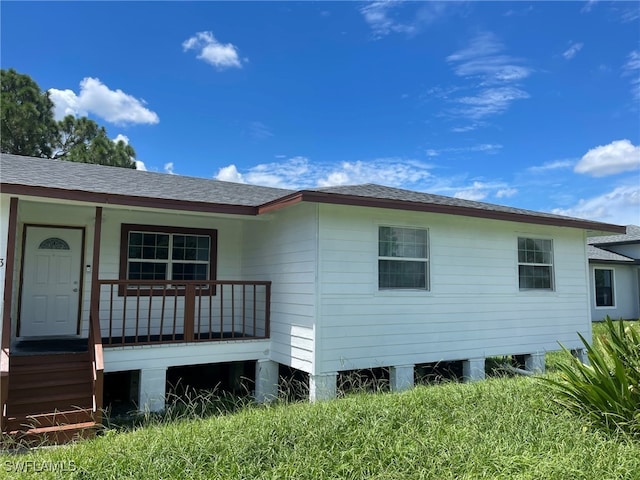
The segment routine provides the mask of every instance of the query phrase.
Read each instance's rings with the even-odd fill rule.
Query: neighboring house
[[[528,369],[544,369],[544,352],[559,349],[558,341],[573,350],[582,346],[575,332],[591,335],[586,239],[589,235],[625,233],[624,227],[543,213],[368,184],[293,191],[86,164],[2,155],[0,176],[1,198],[2,284],[4,288],[1,372],[5,430],[13,429],[30,414],[62,429],[49,412],[81,405],[96,418],[103,399],[103,373],[134,372],[140,409],[163,409],[167,370],[181,366],[254,361],[256,400],[263,401],[276,393],[279,364],[307,373],[311,400],[334,397],[338,372],[388,366],[391,386],[396,391],[413,385],[414,367],[432,362],[463,361],[465,379],[483,378],[485,357],[524,354]],[[59,386],[84,378],[76,399],[57,405],[55,398],[70,397],[71,388]],[[44,398],[57,387],[62,388],[54,399]]]
[[[591,320],[600,322],[606,316],[616,319],[640,319],[640,227],[635,225],[628,225],[625,234],[609,236],[592,237],[588,239],[588,255],[590,268],[591,302]]]

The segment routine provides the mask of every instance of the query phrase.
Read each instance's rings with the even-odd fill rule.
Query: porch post
[[[414,385],[414,365],[405,365],[403,366],[396,366],[390,367],[390,387],[392,391],[401,391],[411,389]]]
[[[255,399],[256,403],[264,403],[272,401],[277,398],[278,390],[278,376],[279,364],[271,360],[265,360],[261,359],[256,361],[255,384]]]
[[[312,402],[324,400],[329,400],[335,398],[337,393],[337,372],[330,373],[326,373],[313,375],[309,375],[309,393],[310,401]]]
[[[12,197],[10,200],[8,218],[8,224],[6,228],[6,237],[4,237],[4,224],[0,234],[2,243],[6,242],[6,251],[0,248],[0,253],[4,258],[2,259],[4,264],[0,268],[4,275],[3,287],[2,326],[0,332],[0,431],[4,431],[5,427],[5,408],[8,398],[9,376],[9,354],[11,339],[11,318],[15,256],[17,225],[18,197]]]
[[[142,412],[156,412],[161,411],[165,408],[166,386],[166,366],[159,368],[149,368],[140,370],[139,393],[138,409]]]
[[[18,198],[13,196],[10,200],[6,241],[6,251],[0,251],[0,255],[3,255],[4,265],[0,267],[4,275],[4,286],[2,315],[1,344],[3,350],[7,349],[7,355],[10,344],[11,334],[11,317],[13,289],[13,281],[15,265],[15,254],[17,227]]]
[[[91,286],[91,310],[98,305],[100,294],[100,289],[98,283],[99,275],[101,240],[102,212],[102,207],[98,206],[97,205],[95,215],[94,236],[93,241]]]

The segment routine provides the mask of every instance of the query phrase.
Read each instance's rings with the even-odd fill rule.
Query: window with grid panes
[[[419,228],[380,226],[379,231],[378,273],[379,279],[379,289],[414,289],[429,290],[428,230]]]
[[[549,239],[527,238],[520,237],[518,240],[518,256],[519,288],[522,290],[554,290],[553,275],[553,242]]]
[[[121,260],[121,278],[129,280],[206,280],[215,279],[216,230],[212,230],[134,225],[124,224],[122,230],[123,250]]]

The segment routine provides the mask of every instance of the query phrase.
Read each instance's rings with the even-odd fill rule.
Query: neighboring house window
[[[429,290],[429,285],[428,233],[427,229],[379,226],[379,256],[378,261],[379,289],[418,289]]]
[[[518,238],[518,239],[518,259],[519,281],[519,288],[523,290],[535,289],[550,290],[554,289],[553,280],[553,244],[551,239],[524,238]]]
[[[594,269],[595,281],[595,286],[596,306],[601,307],[614,307],[614,278],[612,269]]]
[[[122,224],[121,245],[120,278],[128,280],[174,280],[178,281],[189,280],[214,280],[216,267],[217,231],[213,230]]]

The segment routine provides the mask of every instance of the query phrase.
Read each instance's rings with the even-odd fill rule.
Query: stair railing
[[[97,424],[101,423],[102,418],[103,384],[104,368],[103,351],[98,309],[96,305],[92,305],[90,312],[89,330],[88,339],[88,349],[92,366],[92,378],[93,412],[94,420]]]

